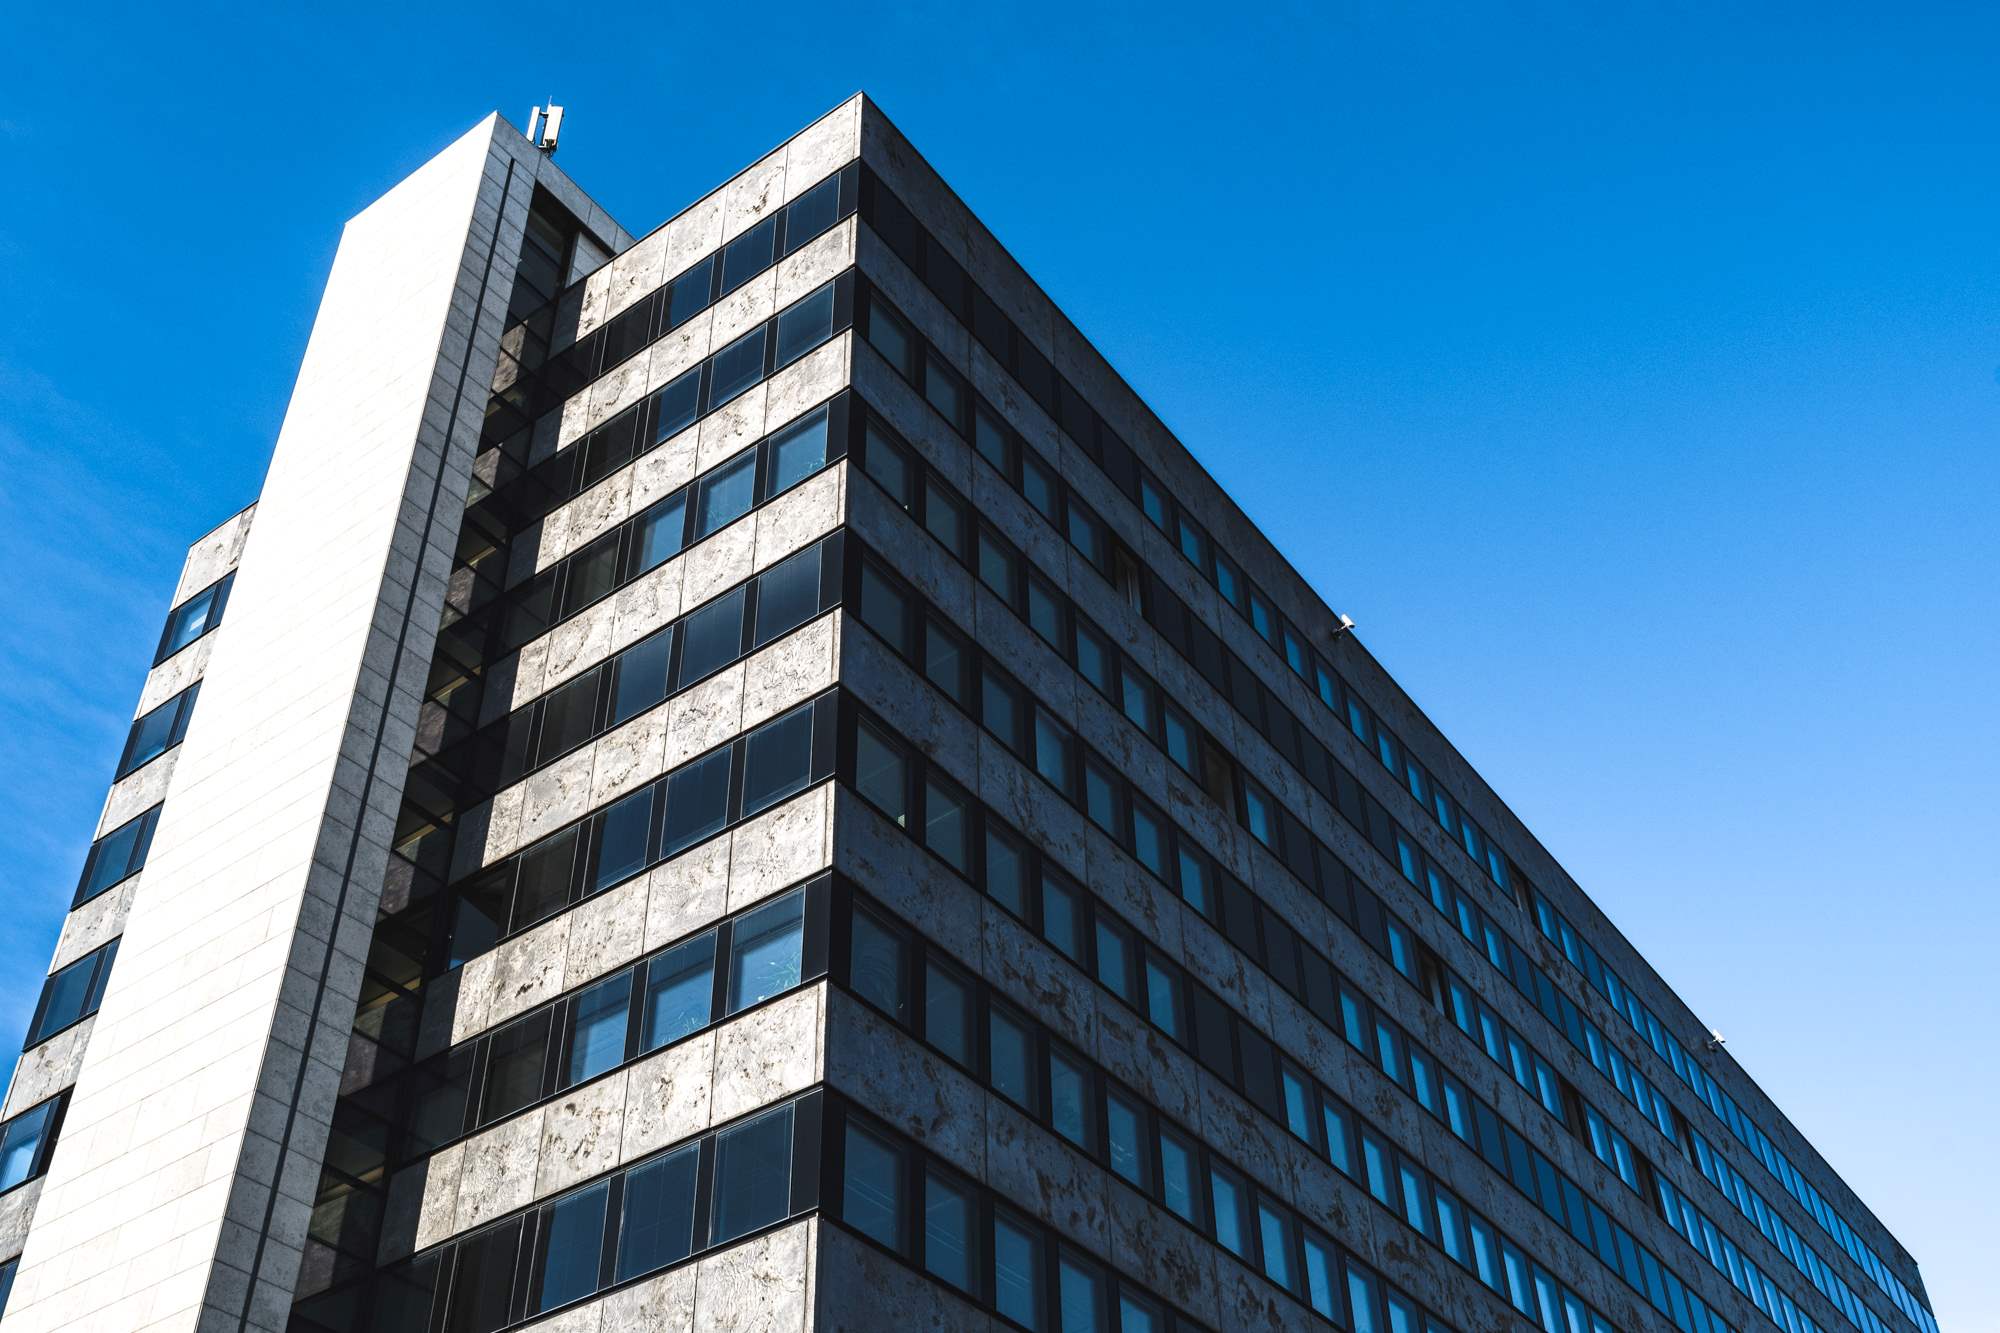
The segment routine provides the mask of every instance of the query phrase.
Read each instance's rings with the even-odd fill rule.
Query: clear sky
[[[1920,1259],[1946,1333],[2000,1329],[1994,1105],[2000,1098],[1996,871],[2000,573],[2000,264],[1994,10],[1913,4],[1132,7],[899,6],[876,14],[767,5],[594,7],[574,23],[554,4],[299,18],[288,7],[14,5],[0,69],[0,761],[12,798],[0,806],[0,1033],[24,1029],[188,541],[255,497],[343,221],[495,106],[517,122],[549,94],[569,107],[561,162],[632,230],[642,233],[858,87],[874,96],[1392,671]]]

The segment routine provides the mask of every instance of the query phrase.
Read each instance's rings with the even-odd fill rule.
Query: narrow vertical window
[[[545,1250],[539,1276],[540,1298],[536,1305],[537,1312],[545,1312],[589,1296],[597,1290],[604,1239],[608,1184],[599,1184],[557,1201],[544,1212]]]
[[[710,1242],[718,1245],[784,1218],[789,1211],[793,1108],[788,1105],[721,1132],[716,1138],[713,1214]]]
[[[565,1085],[574,1085],[612,1069],[624,1060],[632,986],[632,973],[628,970],[586,989],[577,998],[575,1006],[575,1024],[567,1060]]]
[[[902,1153],[877,1136],[849,1122],[845,1135],[842,1221],[894,1251],[903,1249],[902,1209],[904,1169]]]
[[[733,1013],[796,986],[800,982],[804,915],[804,891],[795,890],[742,916],[735,923],[726,1013]]]

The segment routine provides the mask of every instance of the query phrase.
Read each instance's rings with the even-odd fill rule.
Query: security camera
[[[1335,627],[1332,634],[1332,638],[1337,638],[1344,634],[1352,631],[1355,627],[1355,621],[1349,616],[1341,613],[1337,618]]]

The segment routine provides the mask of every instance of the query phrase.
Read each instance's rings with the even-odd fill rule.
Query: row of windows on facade
[[[705,754],[471,878],[457,887],[446,964],[454,967],[492,948],[502,936],[512,934],[605,890],[757,814],[832,774],[838,692],[830,691]]]
[[[851,166],[822,180],[781,210],[772,213],[715,252],[701,258],[591,332],[544,359],[536,356],[535,343],[546,347],[560,313],[581,307],[583,280],[576,284],[520,324],[525,337],[521,361],[534,382],[529,415],[559,404],[662,337],[682,327],[721,300],[854,213],[859,173]]]
[[[1114,668],[1106,637],[1077,613],[997,534],[981,525],[974,556],[963,506],[940,480],[920,473],[906,449],[889,443],[871,418],[862,466],[960,561],[971,563],[984,582],[1185,770],[1227,806],[1233,806],[1226,756],[1218,767],[1204,751],[1199,730],[1170,704],[1156,703],[1157,689],[1127,663]],[[1552,986],[1536,986],[1521,966],[1527,958],[1386,816],[1370,818],[1380,807],[1362,792],[1350,819],[1395,832],[1397,865],[1411,882],[1428,884],[1434,904],[1543,1009],[1557,1008],[1563,1029],[1682,1152],[1688,1153],[1684,1121],[1676,1132],[1676,1115]],[[1773,1224],[1758,1200],[1747,1200],[1725,1191],[1741,1212],[1860,1328],[1875,1333],[1879,1321],[1830,1269],[1782,1223]],[[1782,1293],[1768,1292],[1754,1266],[1739,1261],[1732,1243],[1699,1247],[1783,1327],[1805,1318]],[[1256,784],[1240,776],[1242,802],[1237,816],[1258,839],[1276,850],[1283,813]],[[1610,1136],[1616,1147],[1598,1154],[1637,1187],[1628,1163],[1630,1147],[1614,1132],[1594,1136],[1600,1145]],[[1144,847],[1151,823],[1142,806],[1135,818]],[[940,674],[933,681],[962,698],[963,685]],[[1300,824],[1287,840],[1295,852],[1309,843]],[[907,631],[885,631],[909,655]],[[950,650],[946,676],[959,671],[958,654]],[[940,630],[926,628],[927,650],[939,641]],[[869,618],[869,584],[863,584],[862,615]],[[898,613],[892,607],[874,621],[879,628]],[[1248,668],[1232,658],[1240,679],[1249,678]],[[1111,785],[1100,782],[1095,789],[1110,800]],[[1544,1102],[1556,1114],[1556,1104],[1544,1085]],[[876,306],[867,311],[872,334]]]
[[[859,613],[931,679],[1025,759],[1031,758],[1038,772],[1169,886],[1198,886],[1189,903],[1207,915],[1211,875],[1202,868],[1202,860],[1136,791],[1127,791],[1113,769],[1032,700],[1024,702],[1016,686],[988,663],[979,663],[934,611],[911,620],[915,597],[892,589],[887,572],[869,557],[863,559]],[[1641,1196],[1651,1198],[1641,1178],[1649,1172],[1622,1134],[1557,1076],[1544,1060],[1431,955],[1424,962],[1439,980],[1427,989],[1441,1006],[1447,993],[1459,1028]],[[1728,1239],[1712,1236],[1695,1249],[1783,1328],[1812,1328],[1812,1320]],[[1598,1255],[1668,1312],[1678,1301],[1678,1279],[1664,1286],[1645,1279],[1628,1246],[1599,1245]],[[1601,1038],[1588,1046],[1609,1077],[1617,1069],[1622,1089],[1643,1094],[1644,1082],[1633,1078]],[[1410,977],[1407,936],[1386,908],[1390,961]],[[1826,1272],[1799,1262],[1800,1270],[1845,1310],[1867,1313],[1856,1301],[1841,1301]],[[1517,1180],[1529,1197],[1566,1222],[1560,1197],[1537,1194],[1531,1174]],[[1245,915],[1246,930],[1231,932],[1255,959],[1273,955],[1254,944],[1256,917]],[[1276,950],[1288,988],[1301,993],[1291,947]],[[1656,1206],[1684,1234],[1677,1207],[1663,1194]],[[1575,1218],[1575,1232],[1594,1239],[1604,1234]],[[1265,934],[1291,932],[1266,912]],[[1247,804],[1241,814],[1247,820],[1256,810]],[[1031,732],[1023,719],[1034,716]]]
[[[1235,565],[1059,375],[1051,378],[1047,363],[965,276],[892,196],[865,183],[863,215],[892,246],[1068,432],[1253,629],[1345,722],[1359,740],[1497,885],[1521,897],[1534,888],[1499,848],[1342,678],[1308,647],[1303,634],[1281,616]],[[886,356],[1044,515],[1102,569],[1103,541],[1091,524],[1057,519],[1066,491],[1018,433],[1006,428],[985,401],[969,393],[935,350],[924,346],[894,314],[880,344]],[[1936,1333],[1930,1313],[1718,1085],[1689,1058],[1677,1061],[1671,1032],[1655,1021],[1634,1027],[1691,1085],[1773,1174],[1919,1327]],[[929,387],[932,377],[945,381],[942,390]],[[973,403],[973,420],[967,421],[967,400]]]
[[[1029,873],[1030,853],[989,811],[973,807],[919,757],[901,750],[886,732],[864,719],[858,723],[854,782],[888,817],[1013,913],[1260,1109],[1349,1174],[1365,1156],[1351,1152],[1344,1137],[1325,1138],[1310,1107],[1333,1096],[1278,1053],[1278,1046],[1234,1013],[1042,858],[1038,874]],[[1315,1007],[1322,1021],[1369,1057],[1375,1067],[1485,1158],[1490,1166],[1684,1330],[1728,1328],[1668,1267],[1518,1133],[1342,979],[1330,979],[1327,1002]],[[1419,1225],[1420,1232],[1441,1245],[1442,1235]],[[1383,1197],[1390,1208],[1412,1202]],[[1369,1184],[1382,1198],[1380,1179]]]
[[[741,657],[746,631],[754,648],[824,609],[816,578],[824,564],[816,546],[690,611],[636,646],[470,734],[441,747],[432,761],[458,781],[461,802],[488,796]],[[544,577],[567,594],[585,594],[571,606],[569,597],[557,600],[565,618],[596,602],[820,471],[844,449],[844,441],[829,439],[829,409],[822,408],[647,509],[555,566]],[[694,531],[686,534],[690,492],[696,497]]]
[[[64,1090],[0,1123],[0,1194],[41,1176],[45,1172],[67,1108],[69,1092]]]

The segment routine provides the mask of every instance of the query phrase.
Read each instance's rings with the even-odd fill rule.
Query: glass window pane
[[[735,925],[726,1013],[732,1013],[796,986],[800,981],[804,911],[804,891],[796,890],[739,918]]]
[[[36,1164],[36,1158],[56,1101],[52,1099],[10,1120],[0,1138],[0,1190],[10,1189],[28,1179]]]
[[[599,1184],[555,1202],[546,1212],[547,1244],[540,1275],[541,1289],[537,1312],[548,1311],[587,1296],[597,1291],[604,1236],[608,1184]]]
[[[678,679],[679,688],[686,688],[736,659],[741,654],[745,599],[744,589],[738,588],[688,616],[682,623],[682,658]]]
[[[1059,1278],[1058,1301],[1061,1333],[1102,1333],[1105,1328],[1103,1278],[1095,1269],[1064,1251],[1058,1260]]]
[[[761,325],[742,336],[713,356],[711,364],[710,410],[714,410],[762,378],[766,329]]]
[[[1001,832],[989,820],[985,841],[985,885],[988,895],[1014,915],[1024,919],[1028,916],[1026,866],[1023,851],[1013,838]]]
[[[610,593],[618,584],[618,535],[608,534],[569,558],[563,602],[566,614],[592,604]]]
[[[925,380],[925,394],[930,403],[957,429],[962,422],[965,405],[965,391],[955,372],[933,349],[928,353]]]
[[[1101,915],[1096,922],[1097,972],[1099,980],[1116,995],[1129,1002],[1132,998],[1133,944],[1124,929]]]
[[[537,762],[546,763],[569,752],[592,737],[595,731],[595,711],[600,672],[592,670],[550,692],[544,700],[541,736],[536,752]]]
[[[996,1006],[989,1013],[989,1043],[990,1081],[995,1090],[1033,1113],[1036,1108],[1032,1041],[1024,1024]]]
[[[651,785],[620,800],[607,809],[602,821],[598,869],[593,882],[593,891],[601,891],[624,880],[644,868],[647,860],[647,845],[656,788]]]
[[[1195,1174],[1195,1155],[1192,1146],[1173,1132],[1162,1127],[1160,1138],[1163,1201],[1169,1209],[1190,1222],[1200,1225],[1199,1195]]]
[[[1043,880],[1043,936],[1056,948],[1075,962],[1083,959],[1083,930],[1080,905],[1074,893],[1060,880],[1046,873]]]
[[[1122,1290],[1119,1299],[1119,1316],[1118,1333],[1165,1333],[1167,1327],[1165,1315],[1154,1303],[1132,1293],[1128,1290]]]
[[[962,701],[964,688],[964,657],[958,638],[934,621],[927,620],[925,626],[925,643],[924,666],[926,676],[952,699]]]
[[[870,344],[904,377],[914,379],[916,370],[914,338],[905,323],[878,298],[867,302],[866,337]]]
[[[459,1243],[448,1326],[449,1333],[491,1333],[507,1324],[511,1311],[515,1276],[517,1271],[522,1224],[518,1219],[475,1235]]]
[[[1070,737],[1067,730],[1045,711],[1037,710],[1035,717],[1035,763],[1038,773],[1065,793],[1069,790],[1068,779]]]
[[[786,1217],[789,1212],[793,1108],[786,1106],[721,1132],[717,1137],[711,1243],[720,1244]]]
[[[748,512],[754,502],[756,452],[750,448],[710,473],[700,482],[694,535],[697,540],[710,534]]]
[[[972,1013],[970,992],[964,980],[932,963],[927,965],[925,993],[925,1039],[933,1046],[965,1065],[972,1064]]]
[[[721,293],[725,296],[771,265],[775,252],[777,215],[773,214],[765,218],[728,244],[723,252]]]
[[[727,802],[732,752],[726,748],[683,767],[668,779],[663,855],[671,856],[721,830],[727,822]]]
[[[973,1290],[975,1282],[972,1239],[975,1217],[973,1201],[969,1193],[942,1179],[933,1172],[927,1174],[925,1191],[924,1246],[924,1264],[929,1273],[962,1290]]]
[[[663,629],[621,653],[616,661],[611,723],[616,726],[663,702],[667,693],[667,677],[671,658],[672,632]]]
[[[1293,1272],[1290,1239],[1290,1227],[1287,1217],[1267,1201],[1261,1199],[1257,1202],[1262,1253],[1265,1275],[1274,1283],[1289,1290],[1294,1290],[1295,1277]]]
[[[1021,493],[1036,510],[1053,522],[1055,515],[1055,484],[1051,475],[1038,459],[1024,452],[1022,457],[1021,478]]]
[[[45,981],[37,1019],[28,1035],[26,1045],[35,1045],[59,1030],[67,1027],[82,1017],[99,956],[94,952],[60,970]]]
[[[782,312],[777,321],[774,366],[782,368],[823,343],[833,335],[834,287],[829,283]]]
[[[1210,1175],[1215,1240],[1238,1257],[1247,1257],[1249,1240],[1246,1211],[1247,1205],[1243,1185],[1233,1174],[1212,1165]]]
[[[816,545],[787,559],[764,573],[758,581],[758,597],[753,638],[753,645],[761,646],[801,624],[818,612],[821,576],[820,547]]]
[[[1042,1328],[1043,1285],[1040,1237],[1026,1225],[1003,1214],[994,1218],[994,1274],[995,1304],[1000,1313],[1031,1330]]]
[[[925,489],[924,522],[927,529],[944,547],[955,555],[963,551],[964,519],[961,506],[934,483],[927,483]]]
[[[803,789],[811,779],[814,707],[808,704],[756,729],[745,741],[745,770],[742,813],[746,818]]]
[[[901,1024],[907,1019],[909,1005],[907,967],[902,939],[871,913],[857,907],[851,918],[849,981],[855,992]]]
[[[891,441],[872,418],[867,422],[863,468],[900,506],[907,508],[912,500],[911,466],[903,447]]]
[[[789,255],[833,225],[838,216],[839,178],[837,173],[801,195],[786,209],[784,251]]]
[[[648,963],[645,1007],[644,1050],[653,1050],[705,1026],[711,1020],[714,988],[713,971],[716,936],[712,931],[671,948]]]
[[[632,973],[628,970],[586,989],[577,999],[574,1030],[567,1061],[565,1084],[574,1085],[616,1067],[624,1060],[632,985]]]
[[[899,749],[879,734],[872,725],[864,721],[857,728],[856,786],[860,793],[899,826],[905,826],[907,790],[905,762]]]
[[[864,562],[861,569],[859,599],[859,613],[861,620],[901,654],[908,652],[907,602],[900,590],[871,562]]]
[[[1149,956],[1146,960],[1147,1004],[1148,1013],[1153,1023],[1171,1036],[1179,1038],[1183,1031],[1181,1002],[1177,976],[1157,959]]]
[[[1011,749],[1018,748],[1020,741],[1020,714],[1019,705],[1012,688],[991,672],[981,672],[981,715],[984,726]]]
[[[828,432],[828,413],[823,407],[779,433],[771,442],[770,495],[779,494],[819,470],[825,463]]]
[[[635,531],[635,574],[654,568],[679,552],[684,546],[688,492],[684,489],[648,509],[638,522]]]
[[[1098,634],[1079,620],[1075,627],[1075,657],[1078,670],[1098,690],[1108,692],[1110,679],[1110,648]]]
[[[1145,1118],[1139,1106],[1114,1090],[1107,1093],[1107,1145],[1110,1164],[1115,1172],[1142,1191],[1147,1188],[1150,1172],[1150,1149],[1144,1138]]]
[[[708,306],[712,289],[715,257],[711,253],[675,280],[670,294],[668,320],[669,328],[677,327]]]
[[[1055,1131],[1088,1152],[1094,1150],[1095,1108],[1088,1068],[1062,1051],[1052,1049],[1050,1055],[1050,1122]]]
[[[891,1249],[902,1249],[902,1210],[904,1163],[900,1152],[876,1136],[849,1122],[845,1138],[842,1221]]]
[[[968,816],[965,801],[955,793],[932,780],[926,780],[925,844],[961,873],[966,873],[968,866]]]
[[[542,1094],[551,1025],[551,1013],[544,1011],[500,1030],[492,1039],[479,1118],[480,1125],[488,1124],[512,1114],[538,1100]]]
[[[690,1253],[699,1145],[692,1144],[635,1169],[626,1175],[616,1270],[616,1278],[621,1281],[662,1268],[687,1257]]]
[[[1337,1318],[1333,1283],[1334,1261],[1327,1245],[1309,1233],[1304,1239],[1306,1289],[1307,1299],[1315,1311],[1329,1318]]]
[[[75,905],[95,896],[143,868],[158,813],[156,807],[110,832],[97,842],[91,850]]]
[[[1031,628],[1042,638],[1059,652],[1064,651],[1061,606],[1052,590],[1039,580],[1031,578],[1028,582],[1028,620]]]
[[[1013,561],[1011,555],[999,545],[991,535],[983,531],[979,534],[978,547],[977,571],[980,579],[1006,602],[1012,604]]]
[[[568,904],[579,837],[577,826],[547,838],[525,850],[519,857],[518,877],[511,920],[516,929],[544,918]]]

